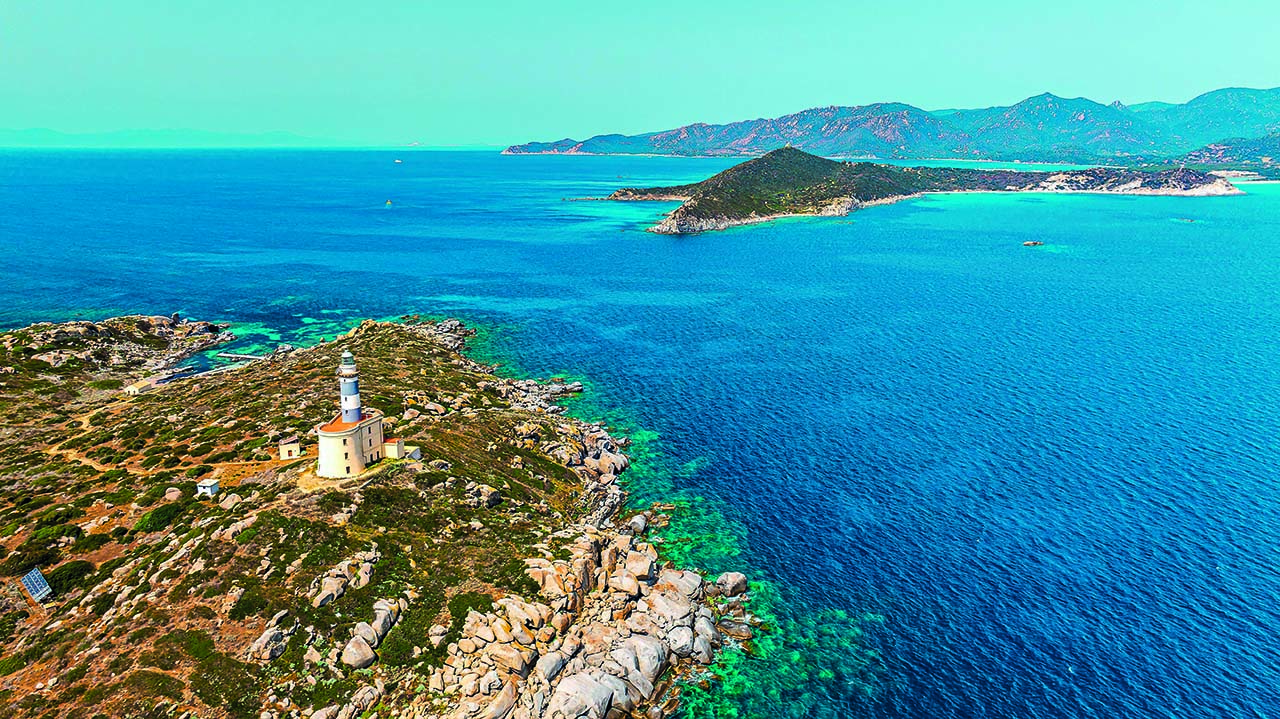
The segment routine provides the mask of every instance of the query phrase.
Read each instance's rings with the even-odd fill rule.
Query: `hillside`
[[[974,139],[971,144],[973,152],[981,157],[999,159],[1030,159],[1080,162],[1100,158],[1118,158],[1158,153],[1166,141],[1166,130],[1120,107],[1100,104],[1083,98],[1067,99],[1046,93],[1023,101],[1011,107],[958,111],[947,119]]]
[[[663,200],[683,202],[668,217],[650,230],[662,234],[682,234],[722,229],[792,215],[843,215],[868,205],[881,204],[928,192],[1000,191],[1081,192],[1181,195],[1195,196],[1240,194],[1239,190],[1223,179],[1199,171],[1184,169],[1151,172],[1106,168],[1058,172],[1022,172],[1002,170],[974,170],[940,167],[912,167],[833,161],[788,146],[734,166],[702,182],[689,185],[653,188],[622,188],[608,198],[623,201]]]
[[[742,575],[727,575],[719,585],[660,564],[645,529],[665,519],[652,511],[615,524],[623,496],[615,478],[628,467],[623,441],[594,425],[563,417],[555,399],[579,387],[499,378],[459,353],[469,333],[459,323],[367,323],[327,345],[279,351],[248,366],[175,380],[133,397],[121,387],[224,339],[219,327],[167,318],[135,318],[39,326],[0,334],[0,406],[14,421],[0,437],[0,574],[11,579],[40,566],[55,594],[38,607],[9,579],[0,589],[0,704],[6,717],[198,717],[334,719],[370,715],[426,718],[483,712],[489,717],[594,716],[675,701],[668,689],[714,660],[717,646],[751,637]],[[365,405],[384,411],[398,436],[421,450],[422,459],[384,460],[358,479],[326,480],[315,476],[313,426],[332,417],[337,405],[335,367],[343,349],[358,356]],[[292,434],[302,438],[303,459],[280,459],[275,442]],[[213,499],[195,497],[195,482],[212,477],[221,487]]]
[[[1157,107],[1137,114],[1150,124],[1161,126],[1192,148],[1233,138],[1253,138],[1280,133],[1280,88],[1265,90],[1241,88],[1226,88],[1201,95],[1184,104]]]
[[[1253,168],[1273,168],[1280,167],[1280,133],[1254,139],[1234,139],[1208,145],[1185,155],[1181,161],[1191,164],[1210,166],[1223,166]]]
[[[1084,98],[1066,99],[1046,93],[1009,106],[929,112],[907,104],[893,103],[815,108],[788,115],[719,125],[699,123],[664,131],[631,136],[606,134],[579,141],[566,138],[552,143],[531,142],[506,148],[506,154],[650,154],[696,156],[756,156],[785,144],[828,157],[905,159],[942,158],[993,159],[1083,163],[1124,162],[1173,158],[1209,143],[1235,137],[1257,137],[1280,131],[1280,88],[1258,90],[1230,88],[1207,93],[1184,104],[1144,103],[1130,107],[1118,102],[1103,104]]]

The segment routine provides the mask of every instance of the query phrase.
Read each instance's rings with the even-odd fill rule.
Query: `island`
[[[286,346],[241,365],[193,372],[176,371],[196,352],[210,353],[230,338],[226,327],[173,315],[41,324],[0,333],[0,406],[9,420],[0,439],[0,575],[0,701],[7,717],[190,717],[350,719],[354,717],[666,717],[678,705],[681,682],[706,682],[723,646],[750,641],[754,632],[746,576],[732,571],[713,581],[663,560],[658,534],[671,508],[626,509],[618,476],[628,468],[627,439],[567,415],[556,400],[582,390],[577,382],[507,379],[463,353],[472,331],[456,321],[365,322],[333,341],[304,349]],[[315,441],[349,412],[380,420],[379,450],[370,439],[327,449]],[[371,461],[333,478],[318,472],[317,452],[361,452]]]
[[[607,199],[621,201],[678,201],[683,203],[649,231],[661,234],[689,234],[763,222],[788,216],[842,216],[860,208],[899,201],[927,193],[950,192],[1036,192],[1147,195],[1212,196],[1244,194],[1226,179],[1201,171],[1182,168],[1151,172],[1107,167],[1051,172],[964,169],[948,167],[913,167],[830,160],[787,146],[731,167],[702,182],[687,185],[651,188],[625,188],[615,191]]]

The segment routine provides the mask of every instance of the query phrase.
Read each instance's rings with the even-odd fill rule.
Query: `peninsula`
[[[629,467],[625,439],[564,414],[556,399],[581,390],[577,383],[506,379],[461,353],[472,332],[456,321],[365,322],[333,342],[300,349],[286,346],[245,366],[181,377],[174,365],[229,338],[222,326],[171,317],[132,317],[42,325],[0,333],[0,409],[11,419],[0,442],[0,576],[0,702],[6,717],[172,717],[310,719],[469,717],[663,717],[675,709],[682,681],[707,681],[721,647],[752,637],[746,577],[730,572],[713,581],[663,562],[654,530],[668,519],[662,507],[625,511],[617,476]],[[376,423],[380,443],[333,429],[341,408]],[[317,451],[361,456],[334,476],[317,465]],[[322,432],[336,438],[331,447],[316,444]]]
[[[822,158],[788,146],[729,168],[704,181],[687,185],[652,188],[622,188],[607,198],[620,201],[679,201],[683,203],[649,231],[661,234],[683,234],[717,230],[790,216],[842,216],[860,208],[936,192],[1036,192],[1203,196],[1244,194],[1226,179],[1196,170],[1180,169],[1151,172],[1112,168],[1048,172],[964,169],[944,167],[904,167],[863,162],[843,162]]]

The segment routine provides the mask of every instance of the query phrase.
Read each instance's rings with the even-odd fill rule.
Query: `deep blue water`
[[[621,185],[669,184],[697,179],[729,164],[711,159],[506,157],[480,153],[260,152],[0,153],[0,325],[140,311],[236,321],[244,332],[303,339],[344,327],[354,318],[416,312],[459,315],[495,326],[494,350],[536,376],[565,372],[590,378],[599,404],[626,406],[637,425],[658,432],[680,493],[705,497],[745,539],[745,558],[704,561],[749,564],[756,576],[775,580],[796,616],[831,608],[884,615],[866,640],[883,653],[886,670],[873,700],[853,700],[857,687],[826,683],[789,709],[793,716],[964,717],[1280,717],[1280,711],[1280,185],[1253,185],[1246,197],[1198,199],[1073,196],[940,196],[864,211],[846,219],[802,220],[694,237],[663,237],[640,231],[671,205],[562,202],[563,197],[603,195]],[[767,701],[738,697],[746,715],[759,716]]]

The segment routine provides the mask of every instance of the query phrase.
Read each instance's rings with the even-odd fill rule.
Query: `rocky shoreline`
[[[626,496],[617,479],[630,465],[619,441],[600,426],[569,418],[582,448],[560,443],[542,449],[578,473],[586,490],[581,501],[589,508],[583,521],[558,529],[556,536],[573,539],[568,557],[558,558],[551,552],[525,559],[526,574],[538,584],[540,597],[509,596],[499,599],[493,612],[469,612],[461,636],[448,644],[445,664],[430,675],[428,695],[418,697],[404,716],[500,719],[569,719],[639,715],[652,719],[668,716],[678,707],[677,678],[690,676],[713,663],[724,642],[749,640],[752,635],[747,578],[740,573],[726,573],[711,581],[692,571],[662,563],[654,544],[643,540],[649,529],[667,518],[653,509],[634,514],[623,523],[621,511]],[[494,379],[501,391],[531,410],[563,414],[555,399],[580,390],[581,385],[543,384],[530,380]],[[454,320],[425,329],[455,349],[463,349],[469,331]],[[431,633],[434,642],[443,639],[446,627],[436,624]]]
[[[46,323],[35,324],[6,336],[2,348],[9,351],[20,342],[41,350],[31,355],[31,359],[44,362],[55,368],[72,361],[103,367],[130,367],[152,372],[166,371],[194,354],[235,338],[226,331],[228,325],[184,319],[175,313],[168,316],[129,315],[111,318],[96,322],[80,320],[56,324]],[[143,337],[152,338],[167,345],[164,351],[160,352],[136,340]]]
[[[687,234],[695,234],[765,223],[781,219],[807,217],[835,217],[846,216],[857,210],[876,206],[892,204],[902,201],[922,197],[924,193],[911,194],[863,202],[851,197],[837,198],[814,212],[798,213],[783,213],[763,215],[754,215],[744,218],[729,218],[724,216],[707,218],[676,217],[674,211],[656,225],[646,228],[647,232],[670,235]],[[640,201],[646,197],[628,201]],[[674,198],[653,198],[654,199],[678,199]]]

